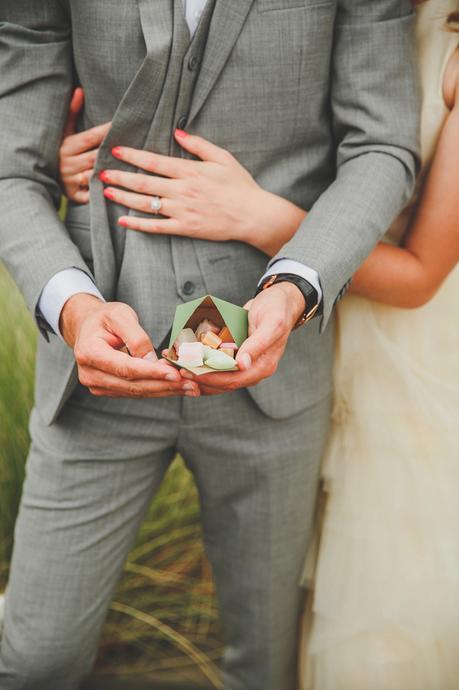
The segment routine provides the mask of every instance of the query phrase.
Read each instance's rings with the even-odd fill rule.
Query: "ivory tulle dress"
[[[355,297],[346,297],[338,307],[339,336],[336,356],[334,425],[323,469],[324,484],[327,493],[310,611],[305,614],[301,673],[303,690],[459,690],[459,270],[457,266],[433,300],[425,307],[412,311],[392,308]],[[431,0],[418,8],[418,46],[424,92],[422,134],[424,169],[428,165],[447,112],[442,95],[443,72],[458,42],[458,36],[442,30],[447,13],[457,8],[457,1]],[[404,234],[408,213],[404,213],[391,230],[388,237],[395,242]],[[312,581],[314,558],[309,558],[304,571],[305,585]]]

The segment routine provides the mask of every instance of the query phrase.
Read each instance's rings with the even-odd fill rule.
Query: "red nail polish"
[[[109,199],[112,200],[114,199],[114,192],[110,189],[105,189],[104,192],[104,196]]]
[[[187,132],[183,130],[179,129],[176,129],[175,132],[176,136],[177,136],[180,138],[184,138],[189,136]]]
[[[117,146],[112,149],[112,154],[113,156],[118,158],[121,157],[122,153],[122,151],[121,147]]]
[[[108,175],[106,171],[104,170],[99,173],[99,178],[102,182],[107,183],[109,182]]]
[[[128,227],[127,221],[124,219],[122,218],[118,220],[118,224],[124,227]]]

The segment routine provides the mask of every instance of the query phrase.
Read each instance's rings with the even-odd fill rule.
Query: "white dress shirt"
[[[103,297],[88,274],[74,267],[60,271],[49,280],[42,292],[38,304],[38,309],[49,325],[54,333],[61,335],[59,327],[60,316],[62,309],[69,298],[78,293],[92,294],[103,300]],[[301,276],[311,284],[317,291],[320,303],[322,299],[322,292],[318,273],[302,263],[287,259],[278,259],[272,263],[260,282],[270,275],[282,273],[291,273]],[[193,36],[198,25],[207,0],[182,0],[190,35]]]

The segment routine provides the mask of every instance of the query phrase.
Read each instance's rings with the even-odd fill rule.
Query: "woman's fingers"
[[[235,160],[231,153],[201,137],[189,134],[181,129],[176,129],[174,134],[176,139],[180,146],[203,161],[214,162],[224,165],[228,165]]]
[[[123,216],[118,219],[118,224],[129,229],[152,234],[178,235],[194,236],[190,233],[185,233],[182,225],[177,220],[172,218],[164,219],[157,219],[157,220],[132,216]]]
[[[66,196],[72,201],[82,204],[85,204],[89,202],[89,185],[91,177],[93,173],[93,169],[89,169],[70,176],[63,175],[62,180]]]
[[[66,188],[66,194],[69,199],[74,202],[84,205],[89,203],[90,195],[88,189],[74,189],[69,193]]]
[[[152,197],[125,191],[117,188],[107,187],[109,188],[104,189],[104,196],[110,200],[120,205],[142,212],[157,215],[158,211],[155,211],[152,207]],[[161,199],[162,204],[160,212],[162,216],[168,216],[172,215],[173,202],[165,198]]]
[[[107,122],[84,131],[66,137],[61,148],[61,157],[74,156],[90,150],[99,147],[111,127],[111,122]]]
[[[65,124],[63,136],[67,137],[74,134],[76,130],[76,124],[77,118],[83,106],[84,102],[84,92],[81,87],[77,87],[74,91],[72,97],[69,107],[66,124]]]
[[[112,149],[112,155],[116,158],[143,170],[165,177],[179,179],[192,176],[196,174],[200,163],[175,157],[161,155],[146,151],[134,149],[129,147],[118,146]]]
[[[153,196],[168,197],[174,196],[174,187],[177,183],[169,179],[159,177],[145,174],[133,173],[117,170],[104,170],[98,175],[105,184],[114,185],[128,189],[141,194]]]
[[[94,167],[98,152],[98,149],[93,149],[84,153],[67,156],[65,154],[61,154],[61,161],[60,168],[61,176],[70,176],[93,169]]]
[[[81,189],[89,187],[90,180],[94,171],[91,167],[90,169],[84,170],[69,178],[72,181]]]

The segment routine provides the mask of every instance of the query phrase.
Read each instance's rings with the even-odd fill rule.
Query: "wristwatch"
[[[300,327],[315,317],[319,312],[320,304],[317,290],[306,280],[299,275],[287,273],[279,273],[268,277],[257,287],[256,295],[262,291],[278,283],[287,282],[292,283],[297,286],[303,295],[306,307],[304,312],[295,325],[294,330]]]

